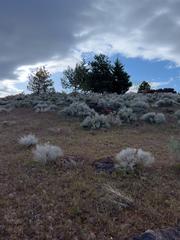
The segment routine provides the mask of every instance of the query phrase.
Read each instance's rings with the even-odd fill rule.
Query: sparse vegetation
[[[39,145],[41,144],[36,145],[36,149],[34,151],[33,149],[34,160],[35,160],[44,164],[55,163],[59,158],[63,156],[63,152],[60,147],[52,145],[45,143],[47,144]]]
[[[24,146],[29,147],[36,145],[38,142],[38,138],[34,136],[36,135],[31,134],[27,135],[26,135],[22,137],[20,137],[19,142],[19,144]]]
[[[131,171],[139,167],[145,167],[149,166],[154,162],[154,158],[150,152],[146,152],[141,149],[131,148],[127,148],[125,149],[124,149],[116,155],[115,159],[116,167],[117,168],[121,168],[126,170],[127,171]]]
[[[168,149],[169,136],[173,135],[175,140],[179,141],[179,128],[176,113],[180,99],[178,94],[142,94],[128,93],[124,95],[113,94],[81,93],[71,94],[49,93],[38,95],[19,95],[0,99],[0,106],[6,109],[12,108],[11,112],[1,112],[0,117],[1,142],[0,147],[1,156],[0,163],[0,173],[3,177],[1,182],[0,201],[0,214],[1,218],[0,231],[0,238],[5,239],[37,239],[72,239],[76,237],[80,239],[127,239],[146,230],[176,225],[180,214],[179,210],[180,192],[178,162],[179,146]],[[39,144],[31,149],[20,147],[16,137],[28,132],[35,132],[42,142],[48,142],[48,144]],[[80,126],[80,122],[89,117],[93,119],[96,115],[101,119],[97,126],[104,129],[97,131],[84,131]],[[121,150],[126,150],[128,145],[137,150],[131,154],[125,154],[128,161],[123,160],[122,155],[118,163],[113,156]],[[166,118],[166,125],[142,124],[141,117],[148,112],[153,113],[152,123],[164,122],[164,115]],[[167,97],[176,103],[171,106],[161,108],[160,114],[156,102]],[[70,114],[66,114],[63,109],[71,107]],[[65,155],[58,146],[62,146]],[[108,129],[103,127],[108,123]],[[152,164],[154,156],[156,160]],[[143,150],[138,149],[143,146]],[[177,158],[175,153],[177,148]]]

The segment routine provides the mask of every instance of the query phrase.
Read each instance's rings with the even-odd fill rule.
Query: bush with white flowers
[[[117,154],[115,158],[115,167],[117,168],[121,168],[127,170],[133,170],[137,167],[140,166],[147,167],[151,165],[154,161],[154,158],[150,152],[143,151],[142,149],[131,148],[127,148],[125,149],[124,149]]]

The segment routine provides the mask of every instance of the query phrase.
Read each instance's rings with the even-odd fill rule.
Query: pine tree
[[[114,62],[113,70],[112,68],[113,74],[113,81],[112,92],[115,92],[119,94],[123,94],[128,91],[132,84],[130,81],[130,76],[129,76],[126,71],[125,73],[124,66],[120,63],[119,59],[115,59],[117,60]]]
[[[117,58],[113,66],[109,59],[106,55],[100,54],[99,55],[95,55],[93,60],[86,64],[84,60],[79,64],[76,65],[75,69],[68,67],[68,69],[64,71],[63,76],[61,80],[63,87],[68,88],[73,88],[74,91],[81,90],[85,91],[89,91],[101,93],[105,92],[109,93],[113,93],[115,92],[119,94],[124,94],[132,85],[131,80],[130,82],[130,77],[126,71],[125,73],[124,67]]]
[[[27,88],[34,93],[39,95],[44,93],[48,93],[54,91],[53,82],[51,78],[50,80],[50,74],[46,69],[44,66],[39,68],[34,72],[30,72],[32,73],[29,75],[29,80]]]
[[[90,70],[89,73],[88,84],[87,84],[89,89],[88,90],[95,92],[103,93],[104,92],[113,92],[111,91],[112,87],[112,84],[113,78],[111,69],[112,67],[110,62],[107,56],[103,55],[104,54],[94,55],[94,59],[93,61],[89,63]]]

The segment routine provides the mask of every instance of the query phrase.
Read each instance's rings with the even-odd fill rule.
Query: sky
[[[29,74],[32,70],[40,66],[46,66],[51,73],[55,84],[56,90],[62,91],[60,80],[63,70],[69,66],[73,67],[84,56],[88,56],[97,53],[102,53],[107,54],[112,61],[118,57],[131,77],[133,84],[132,91],[136,90],[138,86],[142,81],[146,81],[150,82],[153,88],[172,87],[180,91],[180,11],[180,0],[51,0],[31,0],[27,1],[23,0],[0,0],[0,97],[8,95],[16,94],[23,91],[27,92],[26,88]]]

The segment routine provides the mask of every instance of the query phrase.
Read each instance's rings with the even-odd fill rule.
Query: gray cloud
[[[73,35],[81,29],[81,22],[83,18],[82,14],[89,6],[88,0],[80,0],[72,1],[68,0],[64,1],[55,0],[51,1],[47,0],[30,0],[32,1],[16,0],[12,1],[8,0],[1,2],[0,15],[0,67],[1,73],[0,78],[13,78],[12,72],[19,66],[44,61],[53,56],[58,55],[63,58],[76,43],[76,37]]]
[[[139,56],[144,58],[151,59],[155,58],[174,61],[175,63],[180,65],[180,19],[179,15],[180,7],[180,0],[174,0],[90,0],[55,0],[51,1],[47,0],[33,0],[29,1],[19,0],[2,0],[0,11],[0,80],[9,79],[15,80],[18,78],[13,72],[19,67],[25,65],[32,65],[41,62],[47,62],[51,57],[56,56],[58,60],[62,60],[70,56],[75,49],[80,52],[87,51],[99,51],[120,52],[128,56],[135,57]]]

